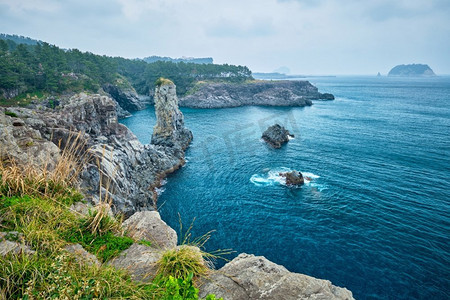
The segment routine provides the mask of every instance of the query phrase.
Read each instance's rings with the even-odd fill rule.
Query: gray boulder
[[[101,264],[98,260],[96,256],[88,252],[79,244],[69,244],[71,245],[66,245],[64,249],[68,252],[72,254],[77,262],[81,264],[93,265],[100,266]]]
[[[124,251],[117,257],[110,261],[108,264],[116,268],[125,270],[131,275],[134,280],[143,281],[151,281],[156,274],[158,267],[157,262],[160,258],[162,254],[162,250],[150,247],[144,245],[140,245],[135,243],[131,247]]]
[[[7,240],[4,240],[0,241],[0,256],[5,256],[9,254],[16,254],[14,255],[24,254],[31,255],[35,253],[35,251],[33,250],[28,246],[24,244],[12,241]]]
[[[290,137],[294,137],[294,135],[292,134],[287,130],[283,127],[278,124],[274,124],[276,125],[271,126],[266,130],[263,132],[262,137],[264,141],[270,145],[275,148],[280,148],[283,144],[288,142]]]
[[[144,211],[135,213],[123,223],[123,227],[127,234],[129,236],[136,240],[141,240],[143,239],[151,242],[153,247],[164,248],[174,248],[177,244],[177,235],[174,229],[168,226],[161,218],[158,212],[154,211]]]
[[[332,285],[330,281],[318,279],[306,275],[295,273],[291,273],[285,268],[272,262],[261,256],[257,256],[245,254],[241,254],[212,275],[200,288],[200,296],[202,298],[211,293],[228,300],[250,300],[255,299],[292,300],[296,299],[315,300],[337,299],[344,300],[354,299],[351,292],[349,290]]]

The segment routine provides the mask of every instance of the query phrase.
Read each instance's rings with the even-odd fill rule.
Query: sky
[[[450,0],[214,0],[0,0],[0,32],[21,35],[45,41],[63,48],[74,48],[98,54],[131,58],[141,58],[153,55],[175,57],[213,57],[215,63],[225,63],[248,66],[253,72],[269,72],[288,69],[291,74],[324,75],[372,75],[378,72],[385,74],[397,64],[426,63],[438,74],[450,74]]]

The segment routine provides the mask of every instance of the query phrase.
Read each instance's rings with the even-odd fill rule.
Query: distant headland
[[[398,65],[393,68],[389,71],[388,76],[393,76],[414,77],[429,77],[436,76],[436,75],[433,71],[428,65],[424,64],[409,64],[407,65]]]

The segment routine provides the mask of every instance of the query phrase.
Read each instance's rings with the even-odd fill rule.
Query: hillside
[[[398,76],[411,77],[436,76],[436,75],[433,71],[428,65],[424,64],[410,64],[406,65],[398,65],[393,68],[389,71],[388,76]]]
[[[149,56],[151,57],[146,57],[141,60],[143,60],[149,63],[152,63],[158,61],[167,61],[176,63],[181,62],[187,63],[204,64],[213,64],[213,58],[209,57],[203,58],[185,57],[179,58],[175,58],[156,56]]]
[[[9,105],[16,104],[28,96],[43,97],[50,95],[58,95],[83,91],[98,92],[104,85],[109,84],[134,88],[138,94],[149,95],[150,89],[158,77],[168,77],[178,86],[178,93],[182,95],[199,80],[207,80],[231,82],[241,82],[251,78],[251,71],[244,66],[187,63],[181,62],[159,61],[152,63],[136,60],[98,55],[88,52],[82,52],[77,49],[65,50],[45,42],[34,42],[30,39],[22,37],[15,38],[20,44],[10,39],[11,36],[3,35],[8,40],[0,39],[0,105]],[[21,43],[26,40],[30,43]]]

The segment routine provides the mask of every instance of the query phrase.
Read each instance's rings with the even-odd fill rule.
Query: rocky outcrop
[[[263,132],[262,137],[263,140],[274,148],[280,148],[283,144],[288,142],[290,137],[291,138],[295,136],[290,133],[290,132],[283,127],[278,124],[277,124],[270,126],[268,129]]]
[[[116,108],[116,112],[119,119],[130,116],[130,112],[141,110],[154,103],[149,96],[138,95],[134,88],[130,85],[127,85],[127,87],[121,87],[120,85],[107,83],[108,84],[103,85],[103,90],[110,95],[113,100],[117,103]]]
[[[156,274],[158,267],[156,263],[161,258],[162,254],[162,250],[144,245],[134,243],[131,247],[124,251],[117,257],[110,261],[108,264],[116,268],[121,269],[128,271],[131,276],[134,280],[143,281],[151,281]]]
[[[123,227],[128,236],[129,236],[136,240],[145,240],[151,242],[152,246],[160,248],[174,248],[177,244],[177,233],[162,220],[158,212],[154,211],[144,211],[142,212],[137,212],[125,221],[123,223]]]
[[[179,149],[185,149],[193,138],[192,133],[184,127],[184,118],[182,113],[178,107],[178,99],[176,93],[176,86],[169,80],[161,78],[155,90],[154,103],[155,101],[155,111],[157,119],[157,123],[154,128],[151,143],[155,145],[159,145],[167,147],[173,147]]]
[[[9,254],[17,255],[22,254],[31,255],[36,253],[30,247],[24,243],[23,235],[15,231],[11,232],[0,232],[0,256],[5,256]]]
[[[6,161],[13,160],[20,164],[30,164],[38,166],[42,166],[46,165],[51,169],[56,163],[60,156],[58,147],[53,143],[43,138],[39,130],[35,129],[31,126],[27,125],[26,121],[32,121],[22,119],[20,109],[14,108],[0,108],[0,161]],[[40,122],[38,119],[36,123]]]
[[[257,256],[245,254],[241,254],[212,275],[200,288],[200,297],[204,297],[210,293],[228,300],[274,299],[275,300],[282,299],[287,300],[308,299],[312,300],[321,299],[336,299],[347,300],[354,299],[351,292],[349,290],[332,285],[330,281],[318,279],[306,275],[295,273],[291,273],[285,268],[272,262],[261,256]]]
[[[388,76],[409,77],[429,77],[436,76],[436,75],[433,71],[428,65],[424,64],[410,64],[406,65],[398,65],[393,68],[389,71]]]
[[[327,100],[335,97],[330,94],[323,94],[319,93],[317,88],[307,81],[254,81],[247,83],[234,84],[230,83],[205,83],[199,84],[187,95],[180,99],[180,106],[199,108],[212,108],[235,107],[249,105],[274,106],[308,106],[312,105],[312,100]]]
[[[110,97],[98,95],[87,95],[82,93],[71,97],[59,99],[60,105],[55,109],[47,109],[43,107],[33,110],[22,108],[8,108],[15,116],[6,115],[3,108],[0,112],[0,125],[8,133],[0,136],[2,140],[1,146],[6,150],[0,152],[25,157],[31,153],[40,157],[57,156],[59,150],[57,145],[64,148],[72,136],[78,132],[83,132],[79,142],[84,144],[79,153],[89,151],[89,161],[85,163],[81,178],[81,187],[85,194],[89,195],[94,203],[99,201],[99,190],[102,189],[102,195],[107,195],[113,202],[113,209],[129,216],[136,211],[153,210],[157,196],[155,189],[166,174],[174,171],[184,163],[184,149],[187,145],[186,141],[182,142],[183,147],[178,147],[147,145],[142,145],[135,136],[123,125],[118,122],[115,103]],[[35,151],[29,151],[23,147],[36,147]],[[33,134],[32,140],[22,139]]]
[[[296,186],[303,185],[304,183],[304,178],[301,172],[295,171],[294,169],[294,171],[282,173],[279,174],[280,176],[285,177],[287,186]]]
[[[101,264],[98,260],[96,256],[88,252],[79,244],[69,244],[71,245],[66,245],[63,249],[70,253],[71,253],[77,262],[81,264],[93,265],[100,266]]]

